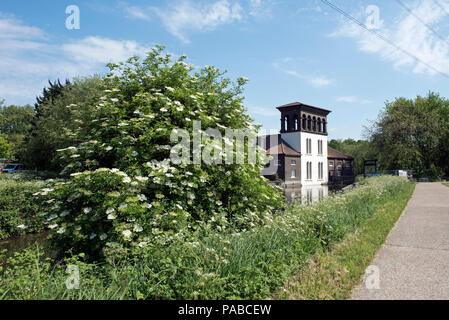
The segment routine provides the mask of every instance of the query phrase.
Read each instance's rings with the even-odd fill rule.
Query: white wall
[[[282,139],[288,143],[292,148],[301,153],[301,183],[303,186],[310,185],[319,185],[328,183],[328,171],[327,136],[324,135],[302,132],[290,132],[281,134]],[[312,180],[307,180],[307,170],[306,163],[312,161]],[[318,163],[323,162],[323,180],[318,180]],[[307,154],[306,139],[310,139],[312,139],[312,150],[311,154]],[[323,140],[323,155],[318,155],[318,140]]]
[[[328,176],[327,143],[327,136],[325,135],[314,134],[312,133],[300,132],[301,140],[301,182],[303,186],[310,185],[319,185],[328,183]],[[312,180],[307,180],[307,162],[312,162]],[[323,179],[321,180],[318,179],[318,163],[323,162]],[[311,154],[307,154],[306,143],[306,139],[312,139],[311,143],[312,147]],[[318,154],[318,140],[323,140],[323,154],[321,155]]]

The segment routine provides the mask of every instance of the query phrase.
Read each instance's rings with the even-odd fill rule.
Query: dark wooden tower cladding
[[[281,133],[296,132],[300,131],[303,132],[307,132],[317,134],[327,135],[327,115],[332,111],[297,102],[283,105],[276,108],[281,112]]]

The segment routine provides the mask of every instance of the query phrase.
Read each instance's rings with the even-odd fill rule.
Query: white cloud
[[[299,79],[301,79],[307,81],[307,82],[315,87],[323,87],[328,86],[333,83],[333,80],[328,78],[324,76],[317,76],[305,75],[294,70],[281,68],[279,69],[286,74],[290,75]],[[279,66],[278,63],[277,66]]]
[[[16,19],[14,16],[6,14],[0,12],[0,39],[17,39],[41,39],[45,38],[45,32],[39,28],[27,26],[23,24],[20,20]]]
[[[380,21],[379,30],[374,30],[383,35],[398,46],[421,60],[435,69],[445,73],[449,73],[449,37],[445,41],[439,38],[421,22],[409,12],[402,11],[402,15],[396,18],[394,23],[390,27],[386,27],[383,21]],[[356,39],[360,50],[377,54],[384,60],[392,62],[395,68],[404,67],[411,68],[412,72],[417,73],[438,74],[436,71],[399,50],[367,31],[365,31],[358,26],[345,20],[343,25],[335,32],[331,36],[341,36],[350,37]],[[418,16],[427,24],[437,29],[441,22],[448,16],[449,8],[449,1],[445,0],[439,0],[439,3],[445,8],[445,12],[431,0],[420,0],[415,8],[408,4],[409,8],[413,9],[414,14]],[[360,12],[357,16],[361,19],[362,14]]]
[[[147,10],[141,8],[136,6],[126,6],[124,9],[126,13],[127,13],[129,17],[138,19],[142,20],[151,21],[151,17]]]
[[[249,0],[249,14],[254,17],[258,18],[262,18],[271,17],[272,15],[271,9],[272,5],[273,5],[272,0]]]
[[[115,40],[99,37],[86,37],[86,38],[61,45],[61,49],[64,54],[72,60],[82,63],[95,64],[104,64],[110,62],[117,62],[125,60],[131,56],[144,54],[149,48],[144,47],[135,41],[125,40]]]
[[[7,103],[23,104],[32,102],[36,95],[40,94],[48,79],[54,80],[58,78],[62,79],[88,75],[106,71],[105,64],[109,62],[117,62],[125,60],[134,55],[142,55],[151,49],[135,41],[125,40],[115,40],[99,37],[88,37],[59,44],[49,42],[44,32],[38,28],[26,25],[14,17],[0,13],[0,39],[6,31],[9,36],[2,41],[0,48],[0,97],[6,99]]]
[[[243,19],[243,9],[239,3],[232,4],[226,0],[220,0],[213,3],[195,3],[189,0],[184,0],[173,5],[168,9],[162,10],[158,8],[153,8],[156,13],[160,16],[164,25],[170,33],[177,37],[182,41],[187,43],[189,40],[186,34],[187,31],[195,31],[200,32],[211,31],[215,29],[220,25],[229,24]]]
[[[367,99],[361,99],[356,96],[338,96],[340,97],[336,97],[336,101],[348,103],[356,103],[367,104],[371,103],[371,101]]]
[[[271,107],[270,108],[258,106],[251,106],[247,108],[250,114],[265,116],[269,117],[276,116],[280,113],[279,112]]]
[[[324,77],[316,77],[318,78],[314,78],[308,79],[309,82],[316,87],[321,87],[330,85],[332,82],[333,81]]]
[[[321,74],[317,74],[315,71],[311,72],[306,71],[306,68],[310,70],[310,66],[316,64],[316,61],[299,57],[297,58],[288,57],[284,57],[277,60],[272,64],[274,68],[283,73],[291,76],[305,81],[311,85],[315,87],[323,87],[328,86],[334,83],[334,80],[325,75]]]

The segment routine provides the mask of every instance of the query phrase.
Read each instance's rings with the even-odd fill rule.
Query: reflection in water
[[[284,187],[284,194],[286,198],[287,203],[290,204],[300,201],[303,204],[309,204],[321,200],[329,194],[329,189],[327,185],[302,186],[295,186],[292,185]]]
[[[7,249],[7,256],[11,256],[15,252],[22,250],[33,245],[38,244],[46,250],[48,243],[46,242],[47,232],[42,232],[35,234],[26,234],[28,235],[17,236],[7,240],[0,240],[0,250]]]

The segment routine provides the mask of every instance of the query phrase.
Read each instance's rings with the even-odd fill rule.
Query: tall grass
[[[7,265],[0,273],[0,298],[23,299],[216,299],[265,299],[282,286],[288,278],[306,267],[310,257],[319,251],[326,251],[335,243],[339,242],[356,229],[386,203],[407,190],[407,180],[396,177],[378,177],[367,179],[358,188],[343,194],[338,194],[310,206],[295,205],[274,217],[263,226],[239,233],[230,233],[210,232],[199,235],[192,235],[192,241],[179,243],[169,246],[153,245],[133,254],[99,265],[83,263],[79,256],[55,266],[47,262],[36,266],[36,251],[31,249],[6,261]],[[66,262],[80,266],[81,285],[79,290],[66,290],[65,285],[66,278],[65,269]],[[36,281],[39,276],[39,287]]]

